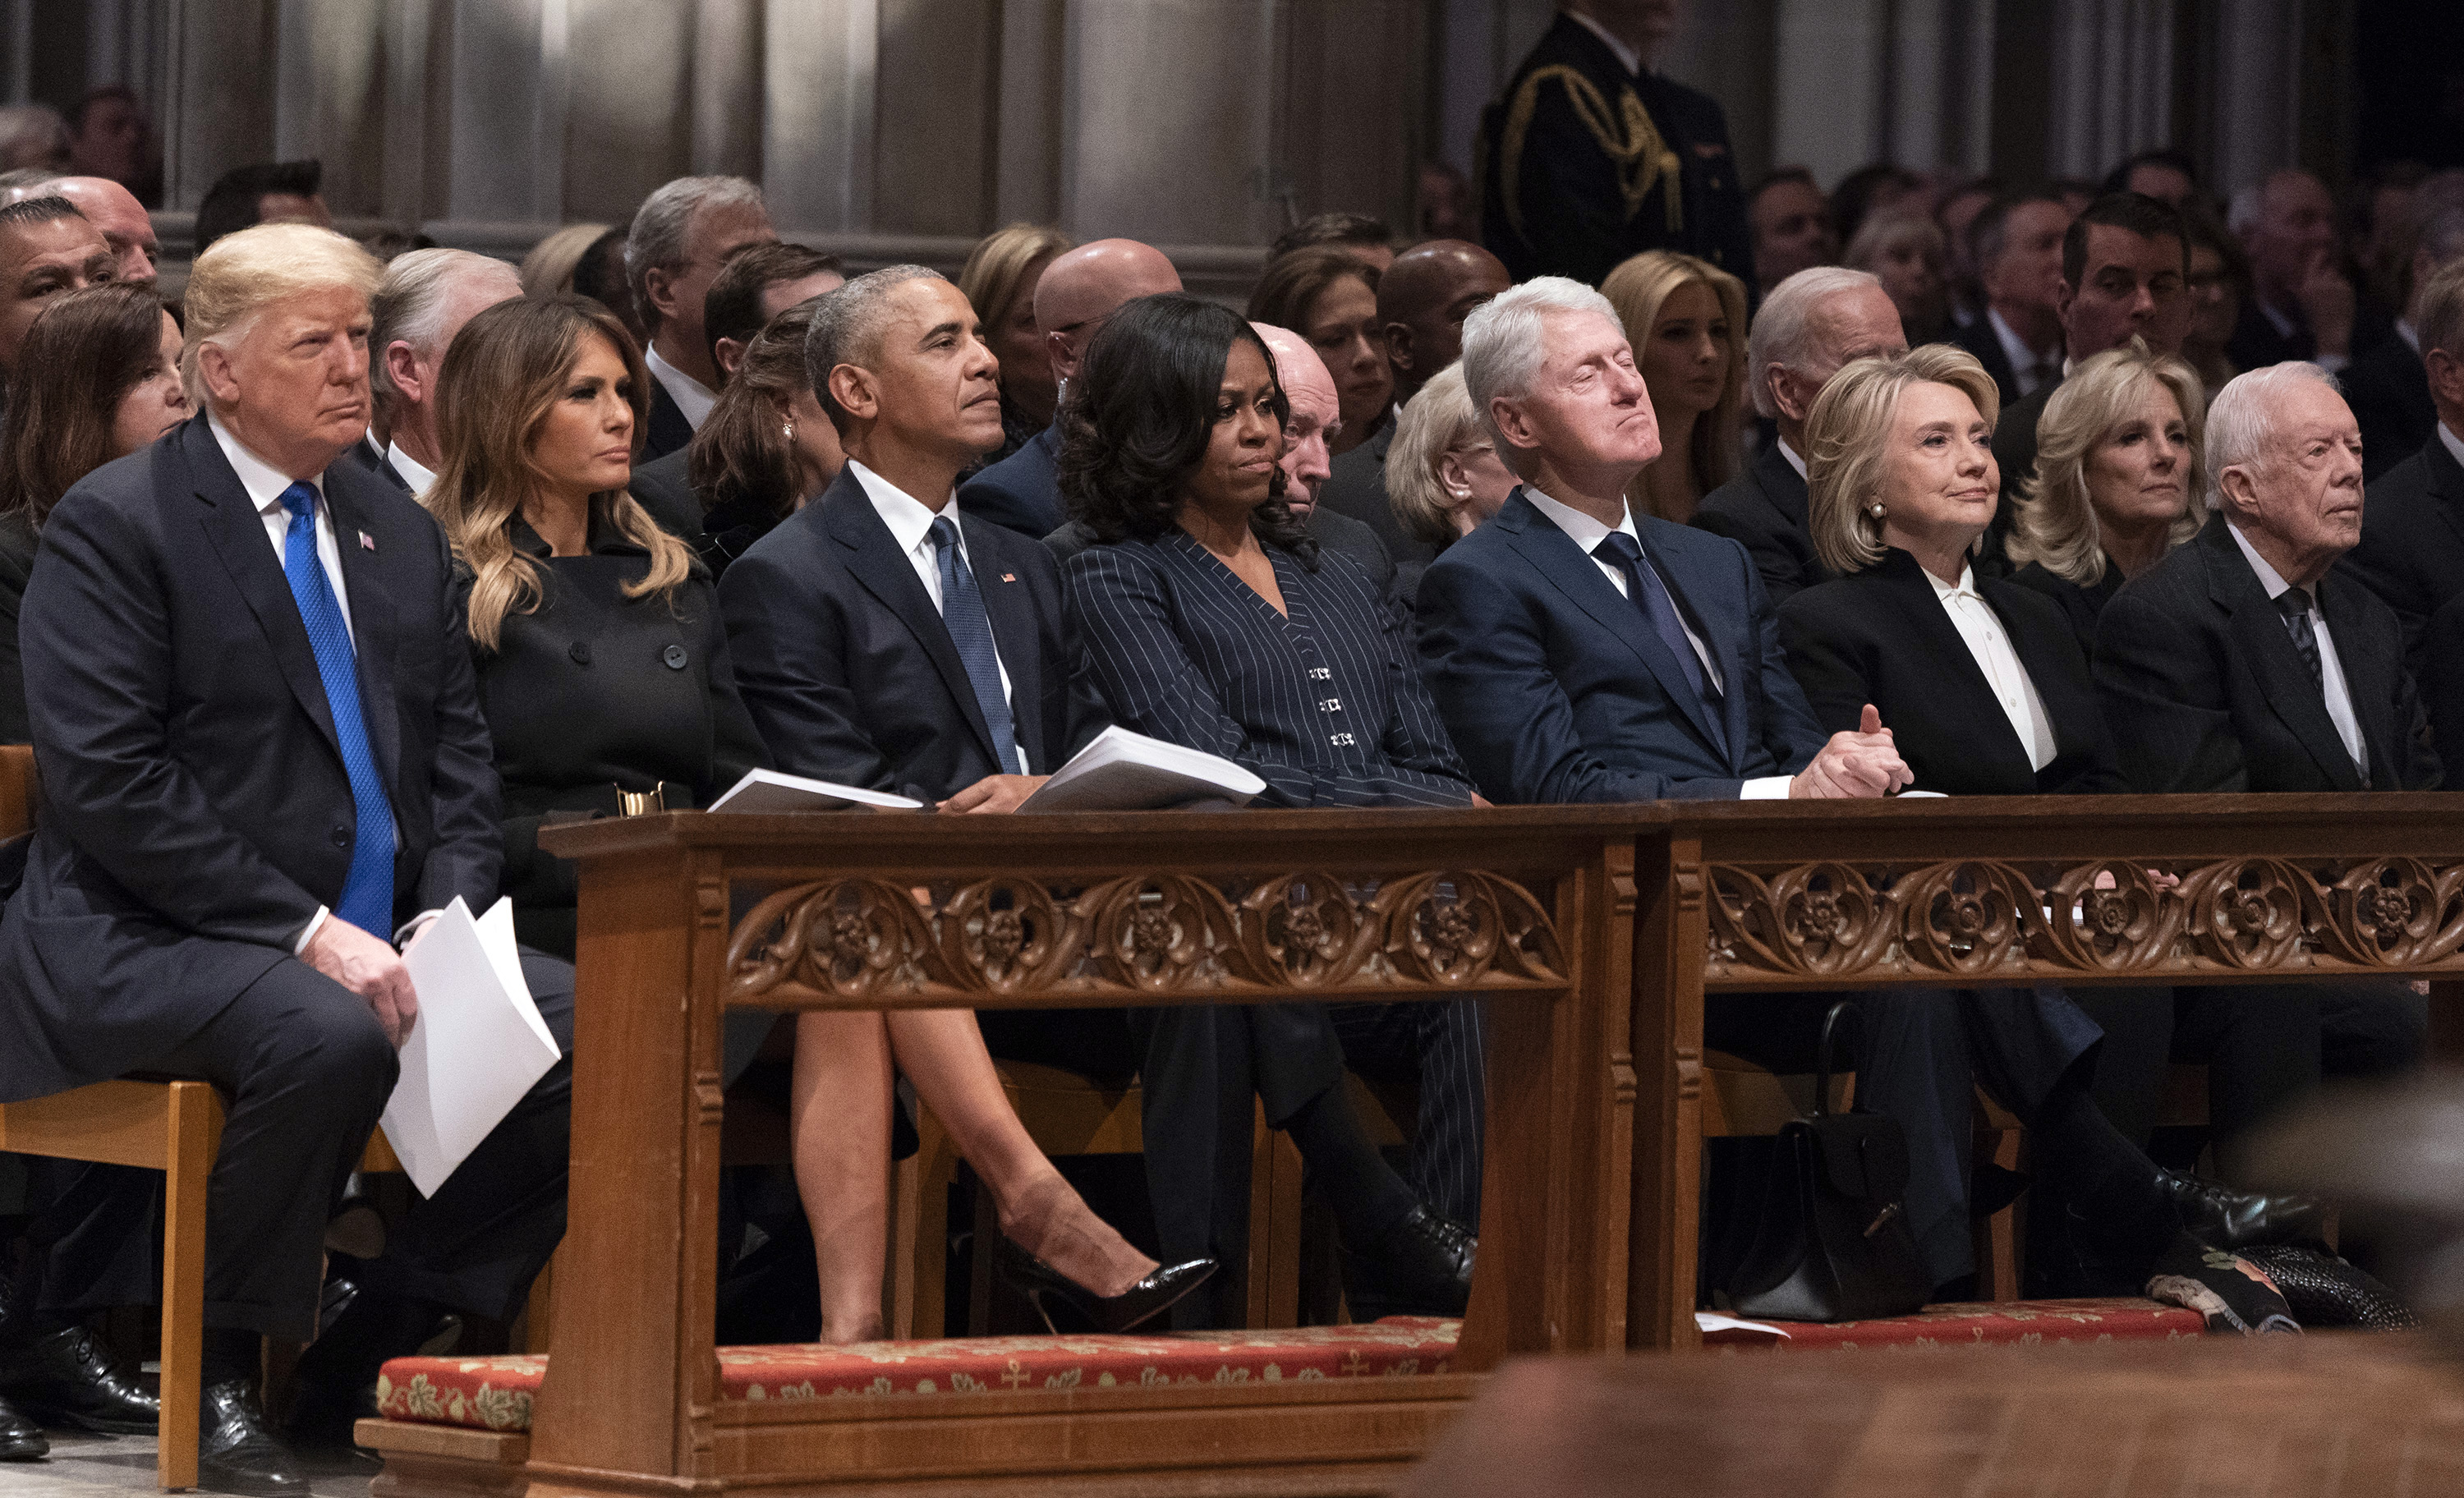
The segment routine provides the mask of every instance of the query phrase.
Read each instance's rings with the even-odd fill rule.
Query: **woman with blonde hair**
[[[2015,584],[2048,597],[2058,606],[2083,651],[2092,655],[2098,616],[2121,586],[2197,533],[2205,518],[2202,467],[2205,393],[2197,371],[2180,357],[2155,354],[2136,338],[2128,346],[2096,355],[2080,363],[2054,392],[2038,423],[2036,464],[2014,491],[2015,508],[2008,547]]]
[[[539,241],[519,263],[518,275],[524,296],[540,299],[573,292],[576,270],[592,245],[610,228],[599,223],[577,223],[562,227]]]
[[[1003,444],[980,462],[979,469],[1004,459],[1051,425],[1058,401],[1058,387],[1034,314],[1034,293],[1044,271],[1055,257],[1075,247],[1072,238],[1055,228],[1021,222],[1005,226],[978,242],[962,267],[956,283],[980,320],[985,340],[999,361]]]
[[[1632,482],[1626,498],[1636,509],[1675,522],[1687,523],[1703,497],[1734,476],[1738,466],[1744,404],[1748,320],[1744,286],[1736,277],[1695,256],[1652,250],[1629,258],[1613,270],[1599,288],[1618,313],[1660,425],[1662,452]]]
[[[1519,481],[1496,454],[1495,440],[1471,405],[1461,365],[1456,363],[1429,381],[1402,408],[1385,466],[1388,499],[1397,519],[1407,535],[1441,549],[1496,515]]]

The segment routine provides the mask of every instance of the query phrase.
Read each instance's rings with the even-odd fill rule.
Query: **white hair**
[[[1749,387],[1756,412],[1767,420],[1779,415],[1770,386],[1768,370],[1775,363],[1796,374],[1808,370],[1814,358],[1814,312],[1831,299],[1860,288],[1881,289],[1879,277],[1867,272],[1840,266],[1818,266],[1796,272],[1773,288],[1754,317],[1749,333],[1748,356]]]
[[[2225,502],[2221,476],[2228,467],[2256,465],[2265,458],[2276,435],[2275,396],[2299,383],[2313,382],[2340,391],[2342,386],[2333,374],[2314,363],[2287,362],[2244,372],[2225,385],[2212,399],[2207,416],[2205,464],[2208,475],[2207,497],[2211,510],[2231,516],[2233,512]]]
[[[437,248],[407,252],[389,262],[371,300],[370,365],[373,393],[379,402],[393,402],[401,396],[387,374],[384,351],[394,341],[406,341],[423,360],[439,357],[443,323],[453,290],[459,287],[493,280],[508,298],[521,294],[518,275],[511,265],[495,257],[458,249]]]
[[[656,334],[661,318],[647,293],[646,275],[652,269],[673,270],[689,261],[691,233],[695,221],[705,210],[746,208],[766,211],[766,202],[759,185],[738,176],[711,175],[678,178],[657,188],[643,202],[629,227],[625,251],[626,275],[639,312],[651,334]]]
[[[1461,362],[1467,393],[1484,430],[1500,444],[1501,457],[1507,449],[1491,414],[1491,402],[1496,396],[1517,397],[1528,394],[1531,380],[1546,359],[1545,321],[1550,314],[1591,314],[1605,319],[1623,335],[1623,324],[1607,297],[1591,286],[1562,276],[1540,276],[1514,286],[1473,311],[1463,322]]]

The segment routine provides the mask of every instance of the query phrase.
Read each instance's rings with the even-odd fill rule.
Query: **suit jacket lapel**
[[[374,547],[361,544],[368,520],[344,492],[350,480],[339,477],[339,464],[324,476],[325,498],[335,534],[348,602],[352,634],[363,702],[363,716],[384,783],[392,784],[399,765],[400,725],[394,704],[392,671],[395,651],[394,610],[383,575],[383,563]]]
[[[1737,630],[1717,628],[1690,599],[1677,571],[1648,538],[1651,521],[1638,520],[1638,532],[1641,532],[1645,557],[1661,580],[1683,622],[1703,643],[1716,666],[1721,694],[1721,732],[1714,744],[1724,752],[1732,771],[1741,767],[1746,738],[1744,661]]]
[[[1049,773],[1059,765],[1046,762],[1042,736],[1041,631],[1031,597],[1014,573],[1001,570],[991,562],[995,541],[988,541],[989,523],[961,518],[969,554],[1001,666],[1008,675],[1014,731],[1033,773]]]
[[[1952,715],[1967,723],[2015,774],[2011,780],[2033,780],[2035,773],[2028,746],[2021,741],[1984,671],[1921,565],[1910,554],[1893,549],[1881,564],[1882,579],[1892,586],[1895,604],[1910,621],[1915,636],[1931,668],[1929,674],[1947,692],[1965,694],[1970,700]],[[2001,621],[2006,639],[2015,640],[2006,621]],[[2035,670],[2021,656],[2022,664],[2034,675]]]
[[[182,436],[182,449],[201,508],[201,528],[267,637],[280,672],[339,760],[341,751],[324,686],[296,601],[259,515],[209,429],[207,415],[193,417]]]
[[[2460,541],[2464,541],[2464,466],[2460,466],[2438,433],[2434,430],[2423,452],[2432,507]]]
[[[1809,506],[1809,487],[1780,450],[1780,441],[1775,435],[1771,444],[1756,460],[1756,483],[1773,507],[1793,525],[1802,528],[1806,525]]]
[[[2321,584],[2321,607],[2337,646],[2338,662],[2343,675],[2369,764],[2372,787],[2402,790],[2409,724],[2396,721],[2390,708],[2400,696],[2395,673],[2402,668],[2394,640],[2384,649],[2371,648],[2360,626],[2365,614],[2363,599],[2349,580],[2333,572]]]
[[[850,472],[844,471],[822,500],[829,531],[837,542],[855,554],[848,569],[858,582],[910,629],[935,665],[966,722],[995,766],[1001,762],[967,674],[940,613],[860,483]]]
[[[1507,528],[1515,548],[1565,596],[1635,652],[1670,700],[1676,703],[1707,747],[1719,744],[1703,701],[1676,660],[1648,625],[1637,604],[1620,595],[1587,554],[1525,498],[1519,487],[1492,524],[1512,518],[1516,522]]]
[[[2293,643],[2282,614],[2266,593],[2219,516],[2198,537],[2198,543],[2208,545],[2211,598],[2230,614],[2232,631],[2242,655],[2259,680],[2271,711],[2300,742],[2339,789],[2361,790],[2360,772],[2326,709],[2323,694]]]

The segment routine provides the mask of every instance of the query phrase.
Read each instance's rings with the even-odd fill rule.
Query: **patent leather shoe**
[[[1070,1280],[1005,1238],[1001,1243],[996,1264],[1002,1277],[1026,1295],[1051,1333],[1059,1334],[1047,1302],[1056,1299],[1077,1311],[1101,1333],[1124,1333],[1154,1318],[1205,1283],[1219,1267],[1215,1260],[1204,1258],[1158,1267],[1117,1295],[1100,1296]]]
[[[266,1498],[305,1498],[310,1489],[292,1451],[271,1429],[252,1381],[234,1379],[209,1384],[202,1393],[199,1487],[207,1490]]]
[[[153,1434],[158,1430],[158,1399],[116,1368],[99,1338],[83,1327],[71,1327],[0,1353],[0,1392],[25,1412],[49,1423],[108,1434]]]
[[[45,1457],[49,1452],[48,1441],[39,1425],[6,1400],[0,1399],[0,1462],[32,1461]]]
[[[1461,1315],[1467,1305],[1477,1250],[1477,1239],[1471,1230],[1422,1203],[1418,1205],[1359,1255],[1378,1267],[1399,1302],[1445,1315]]]
[[[2208,1246],[2229,1250],[2264,1245],[2322,1241],[2329,1207],[2323,1201],[2303,1195],[2264,1195],[2237,1192],[2223,1184],[2159,1168],[2156,1184],[2178,1212],[2185,1229]]]

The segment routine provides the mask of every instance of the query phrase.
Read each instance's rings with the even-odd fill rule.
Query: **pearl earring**
[[[1471,492],[1466,488],[1456,488],[1450,491],[1459,499],[1468,498]]]
[[[783,424],[782,429],[782,434],[785,440],[791,443],[794,441],[795,430],[792,424]]]
[[[1869,507],[1870,513],[1874,518],[1880,519],[1886,514],[1885,506],[1881,502],[1877,501]]]

